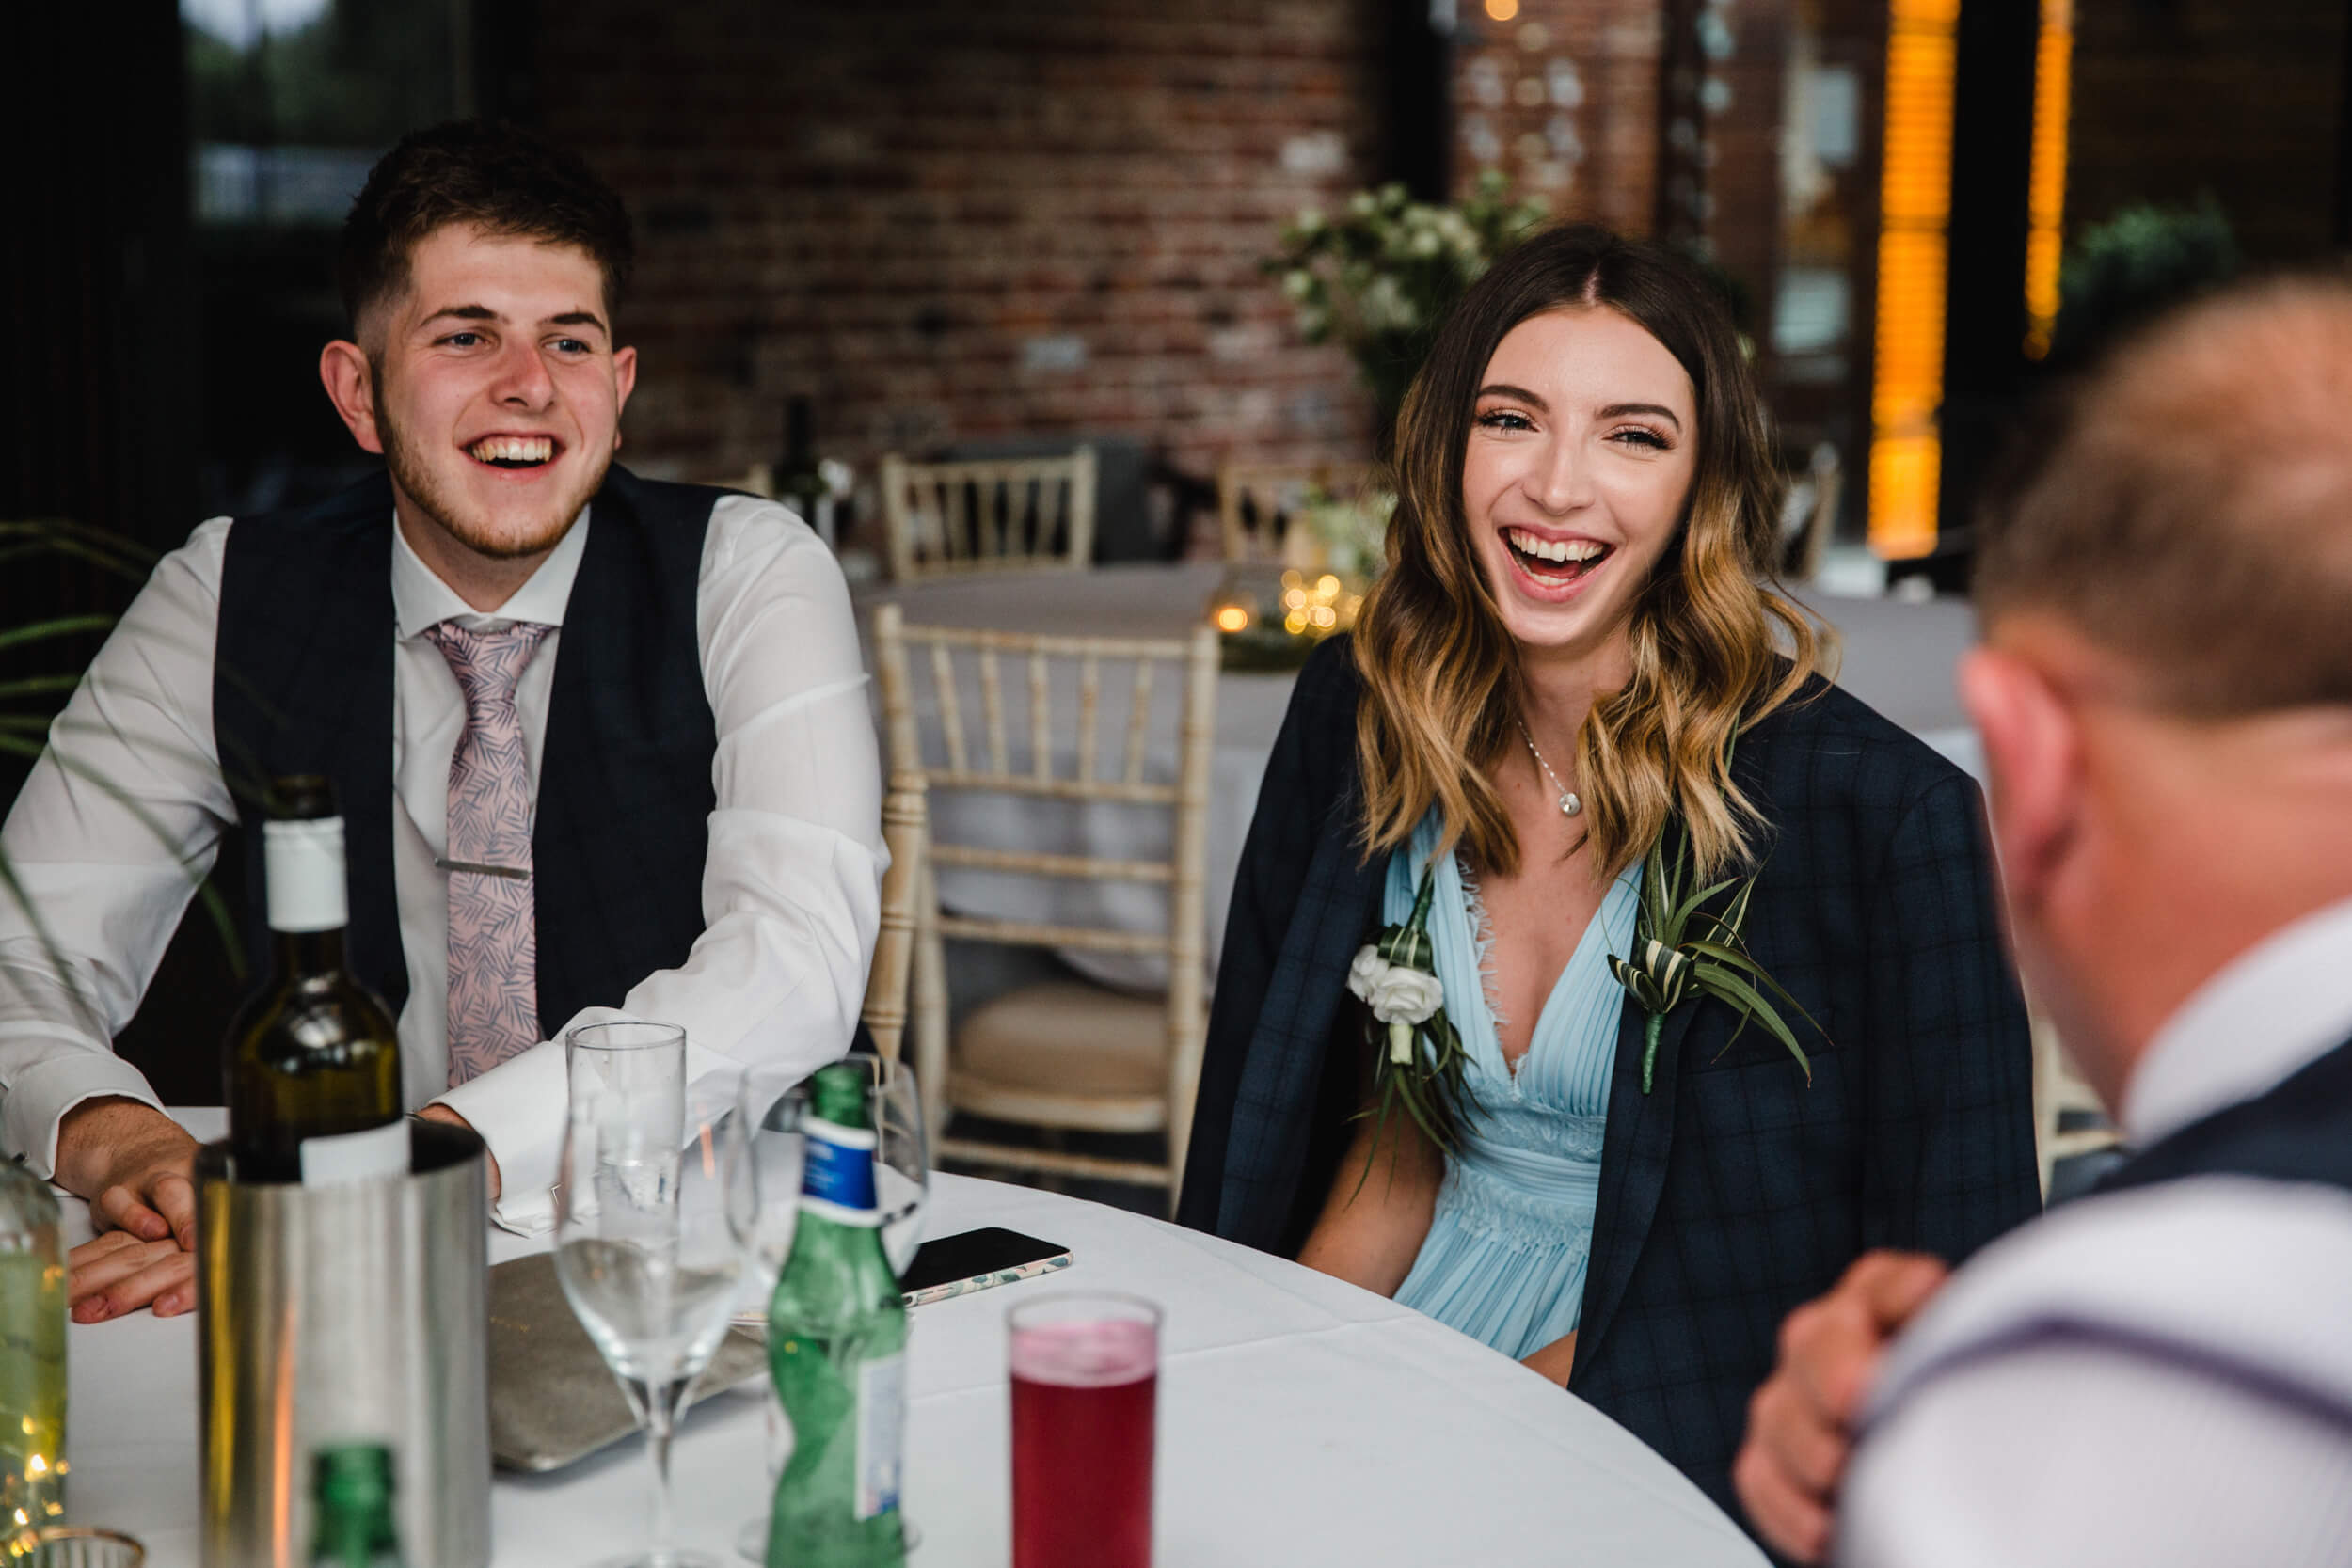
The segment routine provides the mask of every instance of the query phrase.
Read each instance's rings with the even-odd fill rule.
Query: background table
[[[871,610],[882,603],[897,603],[910,623],[1078,636],[1181,637],[1204,621],[1226,568],[1211,563],[1103,566],[1087,572],[999,572],[867,588],[857,598],[862,635],[870,635]],[[1971,611],[1961,600],[1912,602],[1815,596],[1807,604],[1840,633],[1843,649],[1837,683],[1980,778],[1979,753],[1954,689],[1954,665],[1974,638]],[[1227,673],[1220,679],[1213,760],[1206,880],[1207,954],[1214,973],[1243,845],[1295,675]],[[931,803],[944,840],[1056,853],[1142,859],[1168,853],[1166,821],[1124,808],[957,792]],[[1017,919],[1144,931],[1165,930],[1165,890],[1141,884],[1075,884],[956,868],[939,874],[941,899],[951,908]],[[1097,978],[1143,988],[1165,983],[1157,960],[1071,953],[1062,957]],[[1173,780],[1176,755],[1176,703],[1156,701],[1150,756],[1155,778]],[[930,760],[945,759],[926,669],[913,677]],[[1006,682],[1008,728],[1020,751],[1027,734],[1026,689],[1018,678]],[[1118,681],[1105,679],[1102,734],[1115,738],[1124,734],[1124,697]],[[963,696],[967,725],[980,710],[977,688]],[[1074,708],[1074,689],[1054,695]]]
[[[1628,1568],[1761,1568],[1763,1556],[1696,1488],[1621,1428],[1520,1366],[1418,1314],[1292,1263],[1152,1220],[1041,1192],[943,1175],[935,1179],[931,1234],[998,1224],[1071,1246],[1076,1260],[1068,1272],[918,1308],[911,1345],[906,1507],[925,1535],[911,1568],[995,1568],[1009,1561],[1009,1419],[1002,1315],[1024,1293],[1079,1287],[1136,1291],[1166,1307],[1157,1485],[1158,1568],[1352,1568],[1547,1565],[1571,1560]],[[129,1531],[148,1544],[152,1568],[184,1568],[198,1560],[197,1319],[144,1315],[70,1330],[70,1517]],[[646,1480],[641,1443],[633,1439],[552,1476],[497,1478],[492,1501],[496,1568],[575,1568],[643,1541]],[[739,1392],[707,1401],[685,1420],[675,1449],[678,1520],[686,1543],[726,1555],[740,1521],[764,1508],[762,1418],[755,1397]],[[175,1112],[201,1137],[219,1132],[219,1111]],[[494,1259],[546,1245],[494,1233]]]

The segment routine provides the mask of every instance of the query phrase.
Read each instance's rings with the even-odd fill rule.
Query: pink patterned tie
[[[446,831],[449,923],[447,1023],[449,1084],[454,1087],[539,1041],[535,961],[535,911],[532,867],[532,804],[526,747],[514,698],[517,680],[551,626],[519,622],[501,631],[472,631],[446,620],[426,629],[462,687],[468,708],[467,724],[450,768]]]

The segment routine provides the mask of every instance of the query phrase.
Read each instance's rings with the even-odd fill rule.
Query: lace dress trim
[[[1494,1028],[1498,1059],[1501,1059],[1500,1036],[1508,1020],[1499,1002],[1498,981],[1492,952],[1496,936],[1484,900],[1478,875],[1466,855],[1457,850],[1454,857],[1486,1007]],[[1517,1061],[1502,1061],[1514,1103],[1523,1101],[1519,1072],[1534,1046],[1531,1039],[1529,1051]]]

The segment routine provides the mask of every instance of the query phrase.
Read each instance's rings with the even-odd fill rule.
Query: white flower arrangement
[[[1355,193],[1335,217],[1315,207],[1303,208],[1279,234],[1280,250],[1261,264],[1277,276],[1301,333],[1310,343],[1335,340],[1349,349],[1386,418],[1393,418],[1436,324],[1491,261],[1534,228],[1545,215],[1539,205],[1511,200],[1504,177],[1489,170],[1458,207],[1415,202],[1401,183]]]
[[[1411,913],[1404,923],[1384,927],[1377,940],[1358,951],[1351,963],[1346,985],[1371,1009],[1375,1026],[1375,1080],[1378,1107],[1359,1114],[1377,1116],[1375,1143],[1392,1111],[1401,1106],[1441,1152],[1451,1155],[1458,1148],[1462,1119],[1475,1115],[1475,1106],[1463,1078],[1467,1056],[1458,1034],[1445,1013],[1443,985],[1434,971],[1434,947],[1426,928],[1434,890],[1434,868],[1423,873]]]

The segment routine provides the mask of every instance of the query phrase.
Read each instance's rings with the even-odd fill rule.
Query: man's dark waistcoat
[[[545,1035],[588,1006],[619,1006],[627,990],[654,971],[680,964],[704,928],[701,897],[716,737],[696,641],[697,590],[708,517],[720,491],[639,480],[615,465],[593,501],[593,521],[564,616],[537,785],[532,858],[535,880],[538,1015]],[[238,520],[228,533],[213,685],[216,744],[244,823],[258,816],[260,782],[297,772],[327,776],[345,821],[350,893],[347,956],[354,972],[398,1013],[408,990],[393,875],[394,609],[390,582],[394,506],[389,480],[379,475],[309,508]],[[268,953],[260,833],[244,832],[249,952]]]
[[[2352,1191],[2352,1041],[2330,1050],[2261,1096],[2225,1107],[2156,1141],[2104,1179],[2097,1191],[2113,1192],[2201,1175],[2236,1175],[2285,1181],[2320,1183]]]

